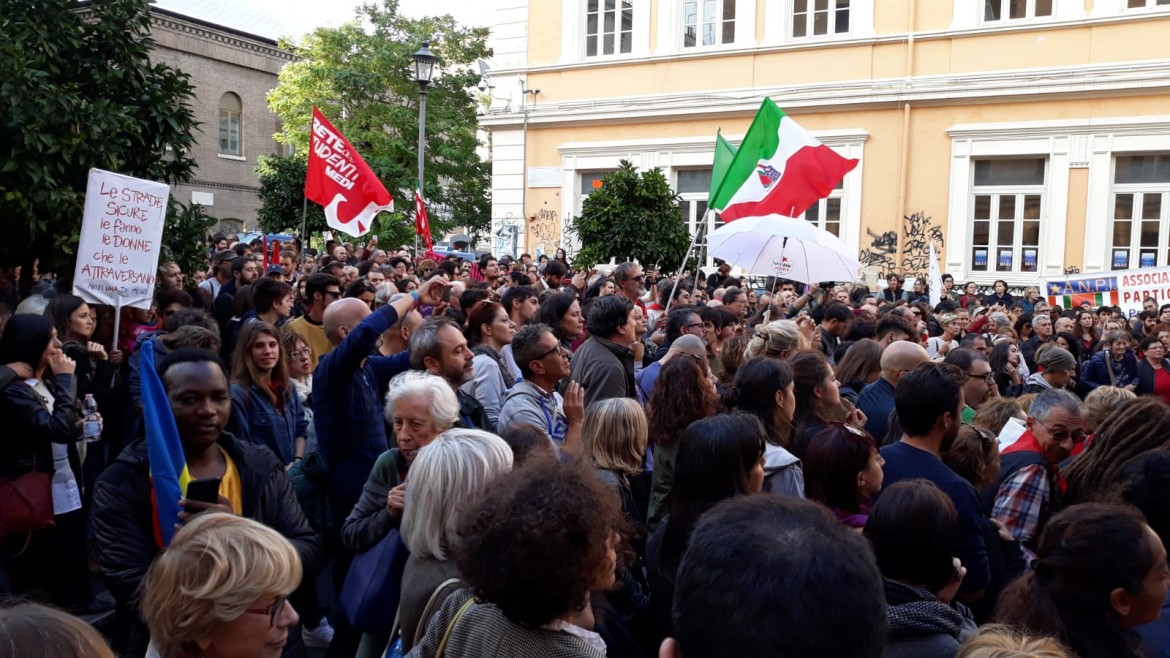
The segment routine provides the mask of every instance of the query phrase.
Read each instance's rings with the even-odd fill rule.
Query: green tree
[[[173,195],[169,197],[162,241],[159,265],[169,262],[175,262],[188,277],[188,282],[192,282],[191,274],[197,270],[206,270],[208,253],[205,238],[213,226],[217,223],[217,219],[208,215],[200,204],[182,205]]]
[[[0,119],[0,214],[5,220],[5,239],[0,245],[0,261],[25,264],[24,272],[31,273],[33,258],[40,257],[42,270],[71,274],[80,231],[88,171],[94,167],[173,184],[189,180],[196,164],[189,154],[196,123],[189,102],[194,92],[186,74],[166,65],[150,63],[149,56],[155,42],[150,38],[149,0],[105,0],[81,6],[74,0],[0,0]]]
[[[269,108],[280,117],[283,127],[276,140],[295,148],[297,166],[271,157],[258,169],[262,190],[261,220],[267,229],[299,229],[305,166],[312,109],[315,104],[348,139],[395,198],[396,212],[381,214],[375,229],[413,240],[413,196],[417,175],[418,94],[411,56],[426,39],[440,59],[440,72],[428,88],[424,190],[435,239],[455,226],[467,226],[475,232],[490,227],[489,166],[477,156],[477,99],[473,91],[480,76],[473,66],[476,59],[489,56],[486,28],[463,28],[450,15],[412,19],[399,15],[397,0],[383,0],[378,4],[368,4],[356,10],[358,20],[335,28],[318,28],[298,45],[284,43],[298,58],[281,70],[278,85],[268,96]],[[326,230],[323,214],[318,211],[309,214],[308,231]]]
[[[664,272],[673,271],[682,260],[690,243],[690,237],[678,207],[679,197],[670,187],[666,178],[658,167],[640,174],[630,162],[622,160],[619,169],[603,178],[601,188],[589,195],[583,203],[581,215],[569,219],[567,232],[577,237],[582,247],[573,258],[575,267],[588,267],[615,258],[620,262],[630,258],[635,259],[648,268],[658,263]]]

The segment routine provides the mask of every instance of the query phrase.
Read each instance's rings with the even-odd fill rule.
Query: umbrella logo
[[[792,262],[788,257],[785,256],[772,260],[772,266],[776,273],[780,275],[786,275],[792,271]]]
[[[760,184],[766,189],[776,182],[781,176],[781,172],[770,165],[766,163],[761,163],[757,165],[756,172],[759,178]]]

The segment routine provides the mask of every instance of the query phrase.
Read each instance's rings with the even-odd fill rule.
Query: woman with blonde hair
[[[1127,401],[1137,399],[1137,394],[1130,390],[1114,386],[1101,386],[1092,390],[1085,398],[1082,408],[1082,418],[1084,422],[1084,431],[1088,437],[1082,446],[1087,446],[1100,423],[1111,413]],[[1078,454],[1084,449],[1074,450],[1074,454]]]
[[[803,339],[801,330],[795,321],[785,319],[771,322],[761,327],[757,327],[755,335],[748,345],[745,354],[745,361],[757,356],[766,356],[772,358],[785,359],[798,351],[807,347]]]
[[[636,401],[628,398],[616,398],[600,401],[587,408],[584,422],[582,457],[602,480],[617,490],[621,497],[623,510],[628,519],[640,530],[644,530],[647,507],[649,503],[649,479],[645,469],[645,457],[648,434],[648,425],[645,414]]]
[[[1066,649],[1055,639],[1048,637],[1028,635],[1010,626],[999,624],[987,624],[972,635],[956,654],[956,658],[1072,658]]]
[[[7,640],[0,643],[0,658],[116,658],[114,654],[102,636],[94,627],[75,617],[55,608],[27,602],[0,609],[0,638]]]
[[[155,559],[143,581],[141,612],[150,631],[152,647],[147,653],[148,658],[274,658],[280,656],[299,617],[287,599],[301,582],[302,566],[296,549],[283,535],[259,522],[229,514],[208,512],[193,517],[176,533],[170,546]]]
[[[434,611],[442,604],[445,594],[458,589],[450,580],[459,578],[458,569],[450,553],[465,506],[475,501],[485,486],[499,476],[512,471],[513,455],[507,443],[497,436],[480,430],[454,428],[443,433],[431,443],[420,450],[412,468],[406,491],[401,529],[403,541],[411,552],[404,571],[399,609],[404,651],[409,651],[426,626],[423,616],[429,600]]]

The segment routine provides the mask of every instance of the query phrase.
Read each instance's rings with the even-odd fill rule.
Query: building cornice
[[[240,33],[215,27],[189,18],[171,14],[164,14],[156,9],[152,9],[152,25],[178,33],[217,43],[225,46],[270,58],[285,61],[292,61],[296,58],[291,52],[281,49],[262,37],[244,36]]]
[[[558,146],[558,152],[564,156],[605,156],[620,157],[629,155],[632,150],[649,152],[692,153],[709,155],[714,147],[712,138],[708,136],[698,137],[668,138],[653,138],[633,140],[619,140],[584,142],[569,142]],[[861,128],[811,131],[814,136],[823,144],[830,146],[865,143],[870,134]],[[724,134],[723,137],[737,147],[743,138],[743,134]]]
[[[664,120],[682,117],[695,118],[753,114],[764,97],[774,98],[786,109],[848,110],[897,106],[904,103],[929,104],[988,102],[1069,95],[1090,96],[1162,92],[1170,90],[1170,60],[1073,66],[850,81],[839,81],[807,85],[776,85],[761,87],[548,102],[526,105],[527,123],[533,125],[627,122],[633,120]],[[524,123],[524,111],[489,113],[479,118],[481,127],[493,129],[519,127]]]
[[[977,141],[1001,140],[1008,136],[1013,140],[1105,134],[1120,136],[1144,136],[1170,134],[1170,115],[1134,117],[1107,117],[1065,120],[964,124],[957,124],[948,129],[947,134],[951,139]]]

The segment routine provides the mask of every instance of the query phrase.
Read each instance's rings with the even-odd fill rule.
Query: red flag
[[[261,238],[262,240],[262,251],[263,257],[262,268],[265,272],[269,264],[268,246],[266,234],[262,234]]]
[[[358,238],[368,232],[377,213],[386,210],[394,210],[392,197],[381,182],[344,136],[314,106],[310,140],[308,167],[305,185],[305,197],[325,207],[328,226]]]
[[[432,238],[429,225],[429,222],[424,203],[420,191],[416,189],[415,201],[416,209],[415,217],[416,233],[423,241],[428,252],[433,249]]]
[[[269,260],[269,264],[281,265],[281,246],[279,241],[273,240],[271,251],[271,256]]]

